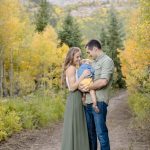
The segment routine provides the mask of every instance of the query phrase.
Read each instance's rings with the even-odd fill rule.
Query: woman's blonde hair
[[[62,87],[66,87],[66,72],[67,68],[71,65],[75,65],[73,64],[74,56],[76,53],[81,51],[80,48],[76,47],[71,47],[68,52],[66,56],[65,61],[63,67],[62,76],[61,81]]]

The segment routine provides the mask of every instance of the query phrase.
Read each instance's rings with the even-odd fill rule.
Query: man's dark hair
[[[95,47],[99,49],[101,49],[101,43],[97,40],[93,39],[89,41],[85,46],[85,48],[87,48],[91,50],[94,48],[92,47]]]

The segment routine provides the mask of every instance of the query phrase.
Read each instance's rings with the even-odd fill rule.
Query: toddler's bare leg
[[[99,112],[100,111],[97,105],[96,95],[95,90],[90,90],[90,93],[93,104],[93,109],[94,107],[95,112]]]
[[[87,94],[83,93],[82,98],[83,105],[86,105],[85,100],[86,102],[86,95]]]

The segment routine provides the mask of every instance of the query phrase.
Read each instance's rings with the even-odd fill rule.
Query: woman
[[[81,56],[81,51],[80,49],[76,47],[72,47],[67,54],[64,66],[63,77],[63,81],[66,81],[67,85],[68,88],[70,92],[68,97],[67,100],[65,113],[64,122],[64,127],[62,141],[62,145],[61,150],[89,150],[89,146],[87,129],[85,117],[81,99],[82,97],[81,93],[78,89],[79,82],[80,83],[84,78],[86,76],[89,74],[89,71],[84,71],[82,75],[81,75],[79,79],[77,79],[77,69],[76,69],[80,62]]]

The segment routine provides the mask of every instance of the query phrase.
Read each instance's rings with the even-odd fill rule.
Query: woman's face
[[[80,51],[76,53],[75,54],[73,60],[73,64],[76,66],[80,64],[81,56],[81,52]]]

